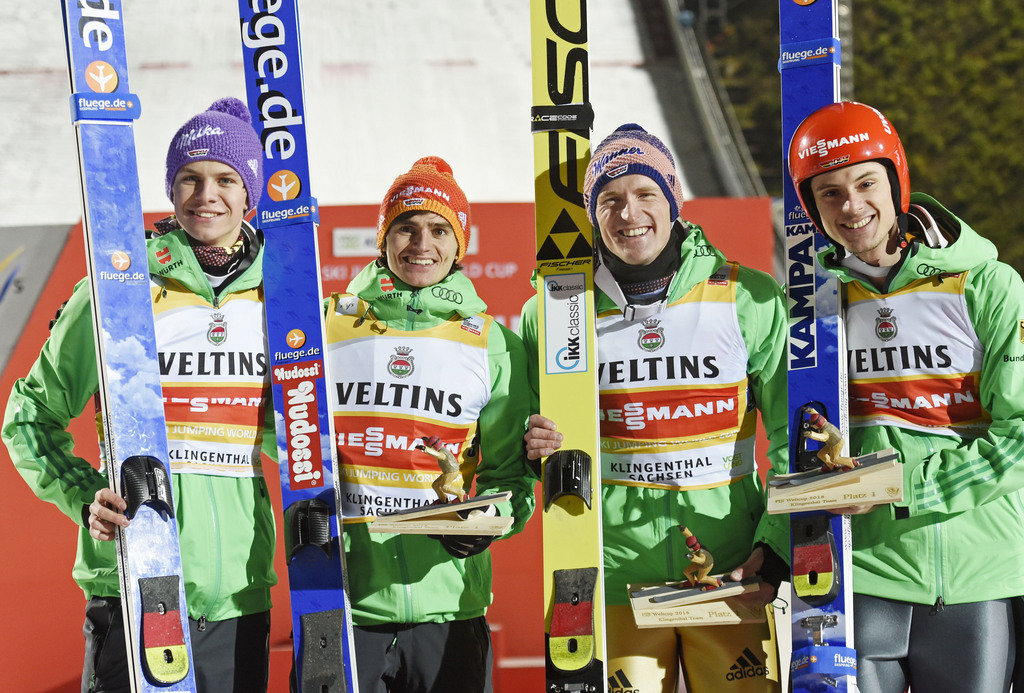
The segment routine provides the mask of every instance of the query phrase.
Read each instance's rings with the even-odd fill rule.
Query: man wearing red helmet
[[[891,505],[844,508],[853,515],[855,639],[861,692],[902,693],[909,684],[916,693],[1007,691],[1012,675],[1015,639],[1011,599],[1024,593],[1024,553],[1018,549],[1024,532],[1024,467],[1016,463],[1024,450],[1024,283],[1015,270],[998,261],[995,246],[929,196],[911,192],[904,150],[895,129],[880,112],[861,103],[845,102],[826,106],[807,117],[796,130],[789,149],[790,173],[806,212],[832,245],[818,260],[844,283],[850,395],[850,453],[856,455],[895,446],[904,466],[905,500]]]

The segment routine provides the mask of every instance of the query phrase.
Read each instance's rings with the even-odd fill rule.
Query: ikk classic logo
[[[588,367],[588,347],[585,328],[586,296],[585,292],[586,284],[584,275],[580,273],[550,275],[544,279],[545,290],[543,295],[544,307],[546,360],[548,373],[570,373],[585,372]]]

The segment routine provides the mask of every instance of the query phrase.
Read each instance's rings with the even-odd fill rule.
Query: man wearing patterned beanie
[[[197,692],[263,691],[267,690],[270,589],[276,582],[273,564],[275,537],[273,514],[260,462],[261,449],[277,457],[268,378],[262,295],[262,235],[243,220],[259,200],[263,184],[261,146],[242,101],[226,97],[189,120],[175,135],[168,148],[165,182],[175,214],[157,223],[157,232],[148,241],[157,347],[162,364],[172,488],[185,584]],[[63,308],[35,365],[12,389],[2,435],[17,468],[39,496],[52,502],[79,525],[79,551],[73,574],[89,600],[86,607],[83,691],[129,691],[129,678],[114,541],[117,528],[127,526],[125,501],[108,487],[105,473],[74,453],[66,427],[92,400],[98,388],[89,291],[83,280]]]
[[[500,539],[520,531],[534,509],[533,484],[521,445],[530,397],[526,379],[526,358],[520,338],[489,316],[471,281],[459,269],[471,235],[469,204],[449,165],[439,157],[423,157],[395,179],[379,207],[377,245],[381,255],[353,279],[346,294],[331,296],[326,313],[327,350],[331,366],[345,533],[359,685],[361,692],[444,691],[448,693],[489,693],[493,655],[485,614],[492,597],[489,545],[494,537],[370,533],[370,522],[381,513],[438,502],[438,495],[461,497],[473,486],[476,496],[511,491],[511,499],[492,506],[490,512],[513,520]],[[434,491],[439,464],[449,488]]]
[[[769,458],[786,456],[785,312],[780,287],[770,276],[728,261],[709,241],[701,228],[679,216],[684,200],[673,158],[663,142],[634,123],[616,128],[594,151],[584,181],[584,204],[597,233],[596,304],[601,408],[606,411],[629,409],[640,413],[626,424],[621,416],[601,415],[602,498],[608,666],[644,693],[676,691],[680,666],[690,693],[779,691],[779,662],[770,603],[787,572],[788,526],[781,516],[766,516],[754,455],[757,406],[770,439]],[[760,575],[760,589],[740,597],[752,608],[766,607],[766,623],[638,630],[633,621],[626,585],[681,580],[687,548],[678,526],[689,526],[715,556],[715,563],[733,581]],[[533,413],[525,440],[529,459],[547,457],[562,445],[553,420]],[[532,384],[537,387],[537,298],[532,296],[524,307],[519,329],[530,359]],[[661,336],[654,347],[641,337],[652,332]],[[706,413],[710,401],[716,413]]]

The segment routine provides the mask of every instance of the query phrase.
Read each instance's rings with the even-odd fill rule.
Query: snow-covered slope
[[[395,177],[422,155],[437,154],[448,159],[471,201],[530,201],[533,196],[532,144],[529,133],[530,87],[529,3],[524,0],[306,0],[300,4],[313,192],[323,205],[376,203]],[[0,176],[0,227],[73,223],[80,217],[77,158],[68,105],[69,94],[59,2],[9,3],[3,14],[5,45],[0,57]],[[164,160],[169,139],[184,120],[225,94],[244,98],[237,7],[231,0],[127,0],[123,7],[128,36],[131,88],[141,99],[143,114],[135,126],[144,211],[169,209],[163,186]],[[647,63],[629,0],[589,0],[591,98],[596,110],[595,143],[622,122],[636,122],[669,141],[669,129],[655,85],[658,78],[664,86],[665,67]],[[708,177],[707,164],[698,164],[702,169],[689,177]]]

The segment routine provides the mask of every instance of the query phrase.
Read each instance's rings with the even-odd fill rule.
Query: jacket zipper
[[[937,522],[934,526],[935,550],[935,564],[936,588],[937,598],[932,608],[933,613],[941,612],[944,607],[944,600],[942,595],[943,587],[943,583],[941,567],[942,563],[941,548],[941,531],[940,526]]]
[[[676,558],[674,548],[676,545],[675,541],[670,541],[666,543],[666,554],[667,578],[671,580],[677,575],[676,566]],[[663,517],[658,519],[659,529],[659,533],[662,537],[671,530],[663,526],[664,518],[668,518],[672,517],[672,512],[671,503],[669,499],[669,494],[663,494],[664,506],[664,510]],[[669,534],[680,535],[679,528],[673,528],[676,532]],[[685,551],[685,541],[683,545]]]
[[[935,558],[934,571],[936,578],[936,591],[937,597],[932,609],[933,613],[941,612],[944,608],[943,590],[942,563],[942,538],[941,525],[935,522],[933,535],[935,543]],[[926,459],[932,456],[935,451],[933,446],[929,442],[927,454],[923,457]]]
[[[396,553],[403,582],[404,604],[406,614],[403,622],[413,622],[413,605],[412,586],[407,567],[406,558],[407,553],[403,537],[399,536],[397,544],[398,550]]]
[[[419,293],[420,289],[418,288],[411,291],[410,301],[406,306],[407,315],[406,328],[407,331],[413,331],[416,329],[417,317],[424,312],[420,306],[421,302]]]
[[[212,590],[210,598],[204,609],[198,621],[198,627],[201,632],[205,630],[209,612],[218,599],[222,575],[221,564],[222,564],[221,545],[219,534],[219,526],[217,510],[213,495],[211,479],[207,476],[205,480],[207,486],[214,537],[213,548],[214,552],[213,561],[215,569],[214,589]]]

